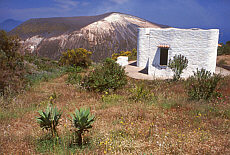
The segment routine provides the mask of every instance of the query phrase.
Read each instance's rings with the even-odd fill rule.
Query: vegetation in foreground
[[[121,88],[111,92],[107,91],[103,92],[88,91],[76,84],[71,85],[66,83],[69,75],[65,75],[49,81],[45,81],[33,86],[26,92],[18,95],[5,107],[2,105],[6,105],[3,99],[1,101],[0,122],[2,126],[0,133],[1,149],[3,153],[45,153],[66,154],[70,153],[101,154],[112,154],[117,153],[121,154],[134,153],[157,154],[161,153],[172,154],[226,154],[230,152],[229,132],[230,116],[230,100],[229,96],[230,88],[230,77],[221,78],[218,84],[218,91],[223,95],[206,100],[204,99],[196,100],[189,100],[186,91],[186,81],[168,81],[160,80],[148,81],[136,80],[128,78],[127,84]],[[57,98],[51,103],[63,112],[57,127],[58,137],[53,136],[49,131],[41,130],[35,119],[39,115],[37,111],[46,108],[50,103],[50,96],[55,93]],[[70,115],[77,108],[90,108],[91,113],[96,116],[91,129],[83,133],[81,144],[78,141],[76,130]],[[80,73],[83,77],[87,72]]]
[[[87,69],[83,69],[76,66],[58,66],[56,62],[29,55],[24,57],[28,65],[27,70],[35,77],[30,77],[31,81],[41,74],[57,75],[51,80],[49,76],[30,85],[27,89],[12,96],[8,96],[4,95],[0,97],[0,147],[1,153],[12,154],[17,154],[21,153],[30,154],[48,153],[46,154],[70,154],[74,153],[97,154],[152,154],[230,154],[230,137],[229,133],[230,125],[230,77],[219,77],[203,70],[198,70],[191,79],[175,81],[161,80],[146,81],[142,80],[136,80],[126,77],[121,67],[116,66],[112,60],[106,60],[109,62],[104,64],[95,66],[91,66]],[[95,88],[101,88],[101,83],[104,84],[103,79],[109,79],[105,83],[109,86],[106,90],[98,91],[94,89],[89,90],[82,84],[82,80]],[[97,79],[93,82],[83,79],[90,77]],[[94,75],[91,71],[98,68],[100,72]],[[110,75],[105,78],[103,76],[105,72]],[[47,111],[43,110],[48,106]],[[57,107],[56,111],[53,107]],[[121,85],[116,85],[120,82]],[[37,116],[39,121],[36,121]],[[113,79],[118,81],[114,82]]]

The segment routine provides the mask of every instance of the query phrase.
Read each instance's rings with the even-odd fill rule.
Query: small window
[[[168,48],[160,48],[160,65],[164,65],[162,66],[167,65],[168,59]]]

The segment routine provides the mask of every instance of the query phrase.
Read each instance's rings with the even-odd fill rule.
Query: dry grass
[[[221,65],[225,65],[230,66],[230,55],[220,55],[222,56],[218,56],[217,59],[217,64],[221,63],[222,60],[222,63],[225,63]]]
[[[62,109],[63,113],[58,129],[59,134],[64,142],[63,146],[55,145],[51,150],[52,153],[61,154],[66,154],[72,152],[90,154],[128,154],[126,153],[139,154],[144,153],[151,154],[230,154],[230,95],[230,77],[226,77],[222,82],[221,92],[225,95],[223,98],[209,102],[203,101],[196,102],[192,101],[188,101],[184,88],[184,82],[150,81],[145,81],[129,79],[129,84],[123,89],[118,91],[114,94],[102,94],[76,89],[76,87],[65,83],[66,75],[48,82],[43,82],[35,86],[28,91],[12,99],[11,103],[5,104],[1,99],[0,120],[1,127],[0,132],[0,149],[2,153],[11,154],[26,153],[24,154],[40,153],[38,147],[37,141],[46,134],[40,128],[36,122],[34,117],[38,116],[37,109],[45,109],[49,96],[56,92],[57,96],[55,103],[59,109]],[[85,138],[85,145],[82,149],[78,148],[69,148],[69,143],[71,140],[71,123],[68,118],[70,118],[69,113],[74,111],[76,107],[90,107],[92,113],[97,117],[90,132],[86,133]],[[138,83],[143,83],[154,95],[152,100],[137,102],[132,101],[129,97],[130,93],[129,89]]]

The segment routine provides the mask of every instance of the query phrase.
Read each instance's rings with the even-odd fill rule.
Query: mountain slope
[[[8,19],[0,23],[0,29],[7,31],[7,32],[11,30],[16,27],[22,23],[23,22],[12,19]]]
[[[61,34],[79,30],[85,26],[102,19],[109,15],[109,13],[105,14],[96,16],[89,16],[69,17],[64,17],[44,18],[36,18],[28,20],[19,26],[12,30],[9,34],[17,34],[23,39],[25,39],[38,35],[45,37],[50,37],[57,36]]]
[[[18,27],[11,31],[10,34],[17,34],[24,39],[23,43],[23,47],[33,52],[36,52],[40,55],[56,59],[58,59],[62,52],[67,49],[80,48],[85,48],[94,52],[92,58],[95,61],[99,61],[109,56],[114,52],[122,50],[131,50],[132,48],[136,48],[137,40],[137,27],[168,27],[166,26],[157,24],[149,22],[145,20],[134,16],[118,13],[108,13],[103,15],[95,16],[73,17],[52,18],[34,19],[29,20],[22,24]]]

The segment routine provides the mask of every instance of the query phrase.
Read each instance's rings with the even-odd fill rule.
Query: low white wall
[[[148,74],[153,76],[157,78],[172,78],[173,73],[169,67],[160,66],[160,50],[157,46],[162,44],[166,44],[170,46],[168,53],[168,62],[170,58],[173,59],[173,56],[181,54],[185,56],[188,60],[188,66],[184,71],[182,77],[186,78],[191,75],[193,75],[193,71],[196,71],[196,68],[200,69],[203,68],[212,72],[215,72],[217,51],[219,34],[219,30],[217,29],[204,30],[200,29],[184,29],[168,28],[164,29],[158,28],[139,28],[138,38],[137,65],[141,67],[148,66]]]
[[[120,56],[116,59],[118,60],[116,61],[119,65],[124,66],[128,65],[128,57],[126,56]]]

